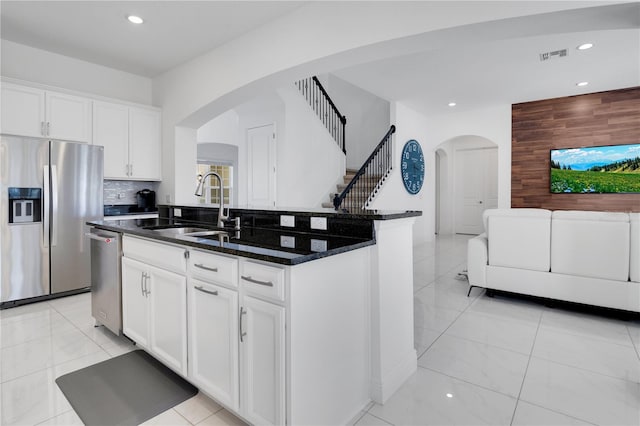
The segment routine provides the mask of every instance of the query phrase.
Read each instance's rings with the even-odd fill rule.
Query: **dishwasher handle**
[[[85,232],[85,236],[91,239],[103,242],[108,244],[113,242],[115,240],[111,237],[108,237],[102,236],[98,234],[95,234],[87,232],[86,234]]]

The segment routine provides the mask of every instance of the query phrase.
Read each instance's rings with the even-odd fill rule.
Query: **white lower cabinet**
[[[249,421],[254,424],[268,424],[281,425],[285,424],[285,308],[250,296],[244,296],[241,301],[240,326],[241,340],[240,347],[241,367],[240,371],[241,401],[241,413]]]
[[[124,333],[165,364],[184,376],[201,390],[247,421],[256,425],[345,424],[369,402],[372,383],[370,365],[370,313],[368,305],[370,256],[367,248],[292,266],[287,266],[124,235],[123,239],[122,286]]]
[[[139,345],[153,354],[160,360],[179,373],[187,376],[187,330],[186,275],[171,271],[128,257],[127,253],[135,257],[139,249],[146,249],[146,253],[151,257],[155,249],[165,250],[166,245],[124,237],[123,248],[125,255],[122,259],[122,294],[123,316],[123,333]],[[180,256],[184,264],[183,249],[176,249],[174,256]],[[163,259],[166,264],[170,264],[169,259]]]
[[[187,347],[186,276],[178,274],[154,267],[148,267],[150,282],[148,293],[150,301],[150,317],[151,333],[150,350],[175,370],[187,375]]]
[[[276,283],[279,290],[285,287],[283,268],[256,263],[248,263],[235,257],[218,255],[190,249],[188,269],[189,285],[189,379],[205,392],[253,424],[285,424],[286,415],[285,368],[285,308],[269,300],[274,297],[270,291],[264,294],[252,290],[251,286],[270,288]],[[239,272],[246,277],[238,282]]]
[[[142,347],[149,347],[149,302],[146,294],[144,290],[146,275],[147,265],[143,263],[124,257],[122,259],[122,296],[123,318],[123,333]]]
[[[239,407],[239,372],[238,349],[238,292],[217,285],[190,278],[188,291],[189,297],[189,377],[193,383],[205,392],[229,408],[237,411]]]

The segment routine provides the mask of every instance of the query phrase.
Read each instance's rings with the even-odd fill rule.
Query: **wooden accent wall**
[[[524,207],[543,208],[553,210],[583,210],[640,212],[640,194],[551,194],[550,189],[550,150],[567,148],[640,143],[640,87],[517,104],[512,105],[512,171],[511,204],[513,208]]]

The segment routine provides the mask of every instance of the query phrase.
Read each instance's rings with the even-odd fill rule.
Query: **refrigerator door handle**
[[[52,206],[51,211],[52,211],[51,226],[52,231],[51,234],[51,245],[56,247],[57,243],[58,214],[58,194],[57,171],[57,167],[54,165],[51,166],[51,202]]]
[[[49,172],[49,166],[43,166],[43,187],[44,191],[43,198],[43,244],[44,248],[49,247],[50,221],[50,195],[49,187],[50,189]]]

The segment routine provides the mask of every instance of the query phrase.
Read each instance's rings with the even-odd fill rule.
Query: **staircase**
[[[393,169],[392,164],[392,136],[396,129],[393,124],[388,131],[358,171],[349,173],[344,178],[345,185],[338,185],[338,190],[341,193],[335,195],[332,202],[333,206],[336,210],[348,211],[354,212],[365,209],[371,204],[376,197],[380,189]]]
[[[327,208],[334,208],[333,200],[335,196],[337,196],[345,190],[348,185],[353,179],[357,172],[357,170],[351,169],[347,169],[345,174],[343,178],[343,183],[336,186],[337,192],[329,194],[329,202],[322,202],[322,207]]]
[[[373,201],[392,170],[392,134],[396,131],[393,124],[359,170],[347,170],[343,180],[343,184],[338,184],[336,188],[338,192],[330,195],[330,202],[321,203],[323,207],[333,208],[344,211],[355,211],[366,209]],[[341,114],[316,76],[296,81],[295,84],[299,91],[324,125],[345,155],[346,155],[345,135],[346,117]]]

